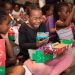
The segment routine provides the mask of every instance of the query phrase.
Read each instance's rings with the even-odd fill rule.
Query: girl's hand
[[[61,26],[63,25],[63,22],[61,20],[57,20],[56,25]]]

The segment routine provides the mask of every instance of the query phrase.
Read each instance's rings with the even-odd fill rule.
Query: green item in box
[[[71,40],[62,40],[61,43],[66,44],[72,44],[74,42]]]
[[[6,75],[6,70],[4,66],[0,66],[0,75]]]

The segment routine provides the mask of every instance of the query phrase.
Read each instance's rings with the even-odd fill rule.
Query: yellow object
[[[68,46],[67,44],[59,44],[53,47],[54,48],[62,48]]]

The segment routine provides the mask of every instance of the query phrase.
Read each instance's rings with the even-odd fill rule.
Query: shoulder
[[[19,31],[23,31],[27,30],[27,24],[26,23],[22,23],[19,29]]]

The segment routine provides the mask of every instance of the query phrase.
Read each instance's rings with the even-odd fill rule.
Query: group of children
[[[0,8],[0,34],[1,38],[5,39],[6,45],[6,49],[7,59],[6,61],[7,75],[58,75],[60,74],[68,68],[69,68],[72,63],[73,59],[73,55],[72,54],[68,54],[66,53],[62,56],[58,58],[52,60],[45,63],[36,63],[36,62],[31,60],[29,56],[28,49],[32,49],[36,50],[36,48],[38,48],[45,44],[49,43],[50,42],[56,42],[60,40],[57,40],[56,40],[58,36],[57,34],[58,34],[57,32],[62,29],[66,30],[66,28],[71,28],[73,33],[71,34],[74,34],[75,14],[74,16],[75,10],[75,5],[74,5],[70,3],[62,3],[64,2],[52,4],[46,5],[42,8],[40,8],[36,5],[35,4],[30,6],[29,7],[26,11],[17,4],[14,5],[14,10],[12,4],[8,2],[5,2],[3,7]],[[16,66],[18,58],[15,56],[15,54],[9,39],[8,36],[8,32],[10,28],[12,28],[16,34],[15,36],[17,36],[14,43],[20,47],[20,53],[23,57],[23,61],[24,61],[22,65],[21,66],[18,62],[18,66]],[[38,32],[49,32],[49,38],[40,40],[36,42],[37,31]],[[66,34],[65,38],[61,37],[58,38],[61,40],[63,39],[67,39],[67,36],[71,36]],[[67,40],[74,40],[74,35],[73,37],[71,37]],[[10,70],[10,66],[11,68]]]

